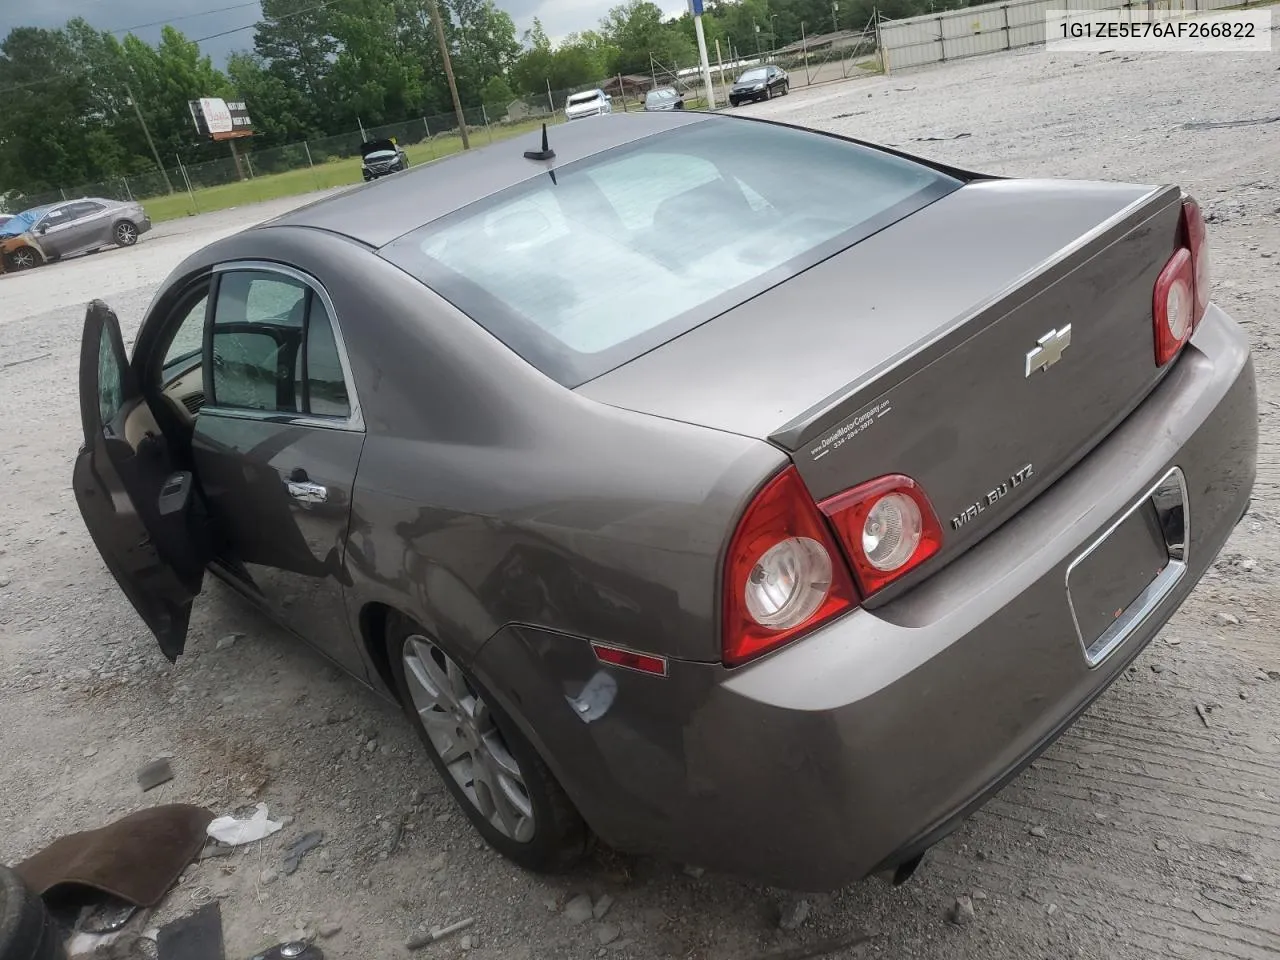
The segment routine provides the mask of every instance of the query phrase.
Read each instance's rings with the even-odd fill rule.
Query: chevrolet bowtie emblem
[[[1033,373],[1046,370],[1060,360],[1071,341],[1071,324],[1059,329],[1051,330],[1039,339],[1036,347],[1026,353],[1025,377],[1030,378]]]

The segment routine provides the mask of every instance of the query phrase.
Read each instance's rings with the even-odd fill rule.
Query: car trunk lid
[[[878,476],[903,473],[923,486],[945,530],[942,555],[956,555],[1002,523],[1086,454],[1147,396],[1162,375],[1154,360],[1152,294],[1157,277],[1175,248],[1180,208],[1178,189],[1095,183],[1005,180],[975,182],[676,340],[579,388],[579,392],[606,403],[768,440],[788,451],[814,497],[820,500]]]

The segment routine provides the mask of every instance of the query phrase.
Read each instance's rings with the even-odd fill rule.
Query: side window
[[[47,213],[39,225],[50,228],[69,222],[70,218],[69,211],[71,206],[66,205],[52,209]]]
[[[211,333],[213,353],[212,383],[214,402],[217,407],[346,418],[351,410],[331,321],[321,301],[308,286],[292,278],[266,271],[236,271],[223,274],[219,283]]]
[[[103,205],[93,201],[78,201],[69,205],[68,212],[68,219],[75,220],[86,218],[99,212],[104,209]]]
[[[212,380],[215,406],[273,412],[299,412],[295,382],[300,364],[307,288],[296,280],[267,272],[241,271],[224,273],[219,284],[212,328],[213,363]]]
[[[111,425],[123,404],[122,370],[111,339],[104,331],[100,338],[98,366],[98,396],[100,424],[106,426]]]
[[[208,294],[207,292],[190,306],[174,334],[164,355],[163,370],[166,378],[180,372],[185,364],[200,357],[203,349],[203,337],[207,308]]]
[[[306,375],[308,411],[312,416],[348,418],[351,411],[348,393],[331,319],[320,298],[312,297],[308,321],[306,352]]]

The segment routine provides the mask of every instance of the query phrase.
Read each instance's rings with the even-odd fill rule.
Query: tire
[[[0,865],[0,958],[7,960],[67,960],[59,930],[41,900],[30,891],[16,874]]]
[[[766,86],[764,96],[764,100],[768,101],[772,100],[774,95],[772,86]]]
[[[35,248],[28,246],[21,246],[9,253],[6,258],[9,269],[16,271],[31,269],[44,263],[44,259]]]
[[[535,749],[480,683],[428,636],[426,631],[404,617],[392,616],[387,624],[387,652],[398,696],[445,785],[479,834],[498,852],[522,868],[539,873],[559,873],[577,863],[586,851],[588,836],[586,825]],[[439,718],[433,725],[437,737],[451,741],[443,745],[444,752],[458,751],[447,763],[418,711],[420,707]],[[428,688],[437,677],[441,682],[436,687],[453,688],[434,698]],[[494,780],[505,799],[497,802],[487,780]],[[518,778],[501,777],[511,761]],[[482,753],[488,757],[486,768],[472,759]],[[477,769],[487,769],[487,778],[476,778]],[[406,655],[421,666],[408,668]],[[414,669],[413,689],[407,670]]]
[[[789,82],[784,82],[781,87],[781,95],[785,96],[789,95]]]
[[[136,224],[128,220],[121,220],[114,225],[112,232],[113,242],[120,247],[127,247],[135,245],[138,240],[138,232]]]

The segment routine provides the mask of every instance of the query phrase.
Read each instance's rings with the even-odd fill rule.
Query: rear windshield
[[[726,311],[958,188],[961,182],[918,163],[827,136],[766,123],[717,119],[692,124],[556,168],[554,178],[542,174],[415,230],[382,249],[381,255],[424,282],[536,367],[566,386],[575,387],[623,364]]]

